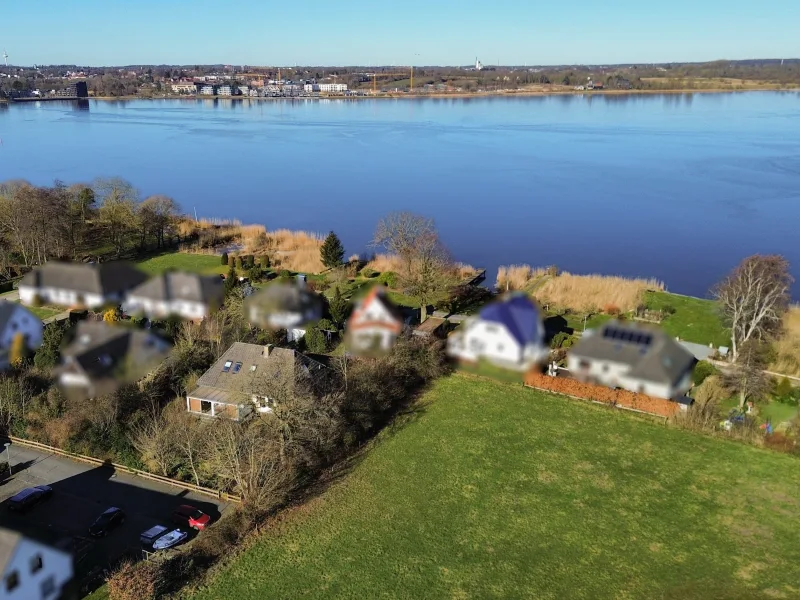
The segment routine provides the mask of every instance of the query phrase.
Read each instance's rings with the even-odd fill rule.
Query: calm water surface
[[[244,101],[184,100],[17,104],[0,108],[0,179],[23,178],[35,183],[91,181],[96,176],[122,176],[136,185],[144,195],[161,193],[173,196],[187,213],[264,223],[268,227],[339,232],[349,253],[363,251],[378,219],[390,211],[408,210],[434,217],[445,241],[459,260],[493,269],[504,263],[556,264],[564,270],[658,277],[673,291],[701,296],[743,257],[753,253],[783,253],[793,264],[795,277],[800,279],[800,95],[793,92],[648,96],[561,96],[530,98],[330,101]]]

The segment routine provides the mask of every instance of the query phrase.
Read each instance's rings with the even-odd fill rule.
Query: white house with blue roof
[[[549,351],[544,342],[544,328],[538,308],[528,297],[522,294],[512,294],[483,308],[478,315],[465,321],[462,326],[448,338],[447,349],[451,358],[471,362],[485,360],[502,367],[520,370],[525,370],[547,359]]]

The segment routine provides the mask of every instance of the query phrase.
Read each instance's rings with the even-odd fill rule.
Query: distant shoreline
[[[398,99],[455,98],[459,99],[474,98],[503,98],[574,95],[574,96],[633,95],[696,94],[738,93],[747,92],[789,92],[800,93],[800,87],[769,87],[763,86],[744,89],[727,89],[723,88],[703,89],[641,90],[563,90],[559,89],[514,91],[432,93],[388,93],[358,96],[342,96],[338,95],[322,96],[251,97],[239,96],[202,96],[198,95],[188,96],[175,95],[151,97],[133,96],[89,96],[89,100],[111,101],[124,100],[208,100],[241,101],[322,100],[350,100],[357,101],[375,99]]]

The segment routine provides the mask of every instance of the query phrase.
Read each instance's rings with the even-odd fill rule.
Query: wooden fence
[[[39,450],[74,460],[102,467],[107,467],[134,476],[169,485],[213,497],[217,499],[230,502],[241,503],[242,497],[221,491],[157,475],[141,470],[79,454],[70,452],[41,443],[12,436],[5,436],[5,438],[15,444]]]

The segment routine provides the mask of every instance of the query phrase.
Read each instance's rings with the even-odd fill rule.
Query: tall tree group
[[[0,275],[8,276],[13,265],[28,267],[43,263],[50,259],[75,259],[106,245],[112,247],[117,256],[130,249],[165,246],[173,234],[179,209],[174,200],[165,196],[152,196],[141,201],[138,192],[130,183],[118,178],[96,180],[91,185],[85,184],[66,185],[58,181],[51,186],[35,186],[25,181],[16,180],[0,183]]]

